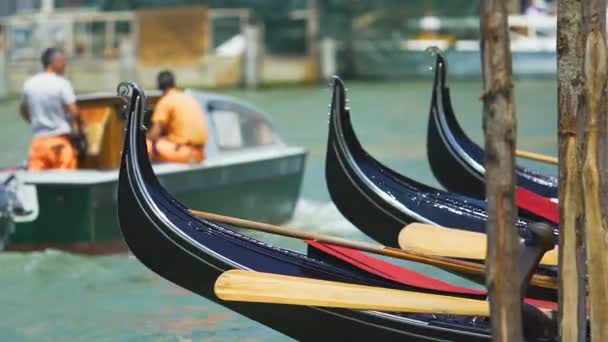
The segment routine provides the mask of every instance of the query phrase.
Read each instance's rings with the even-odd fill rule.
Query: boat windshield
[[[281,144],[281,140],[273,128],[264,115],[250,107],[233,100],[228,100],[222,97],[207,99],[199,98],[200,101],[205,103],[205,111],[212,139],[210,143],[214,143],[218,151],[227,151],[272,145]]]

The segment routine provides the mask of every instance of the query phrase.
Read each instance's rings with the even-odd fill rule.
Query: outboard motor
[[[14,193],[11,193],[7,187],[8,183],[10,183],[15,176],[10,176],[9,178],[0,184],[0,251],[4,249],[8,244],[10,236],[12,235],[15,229],[15,224],[13,220],[13,202],[15,197]]]

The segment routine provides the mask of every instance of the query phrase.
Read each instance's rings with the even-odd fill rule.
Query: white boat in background
[[[361,41],[355,42],[355,67],[358,74],[362,73],[372,78],[386,77],[391,78],[430,77],[432,73],[428,70],[433,64],[433,59],[428,52],[438,49],[443,53],[449,63],[451,77],[462,78],[481,78],[481,69],[479,35],[479,17],[447,18],[428,16],[407,21],[408,29],[417,33],[415,37],[396,41],[393,39],[380,42]],[[508,17],[511,45],[513,72],[516,77],[554,77],[557,69],[556,52],[557,17],[549,15],[518,15]]]

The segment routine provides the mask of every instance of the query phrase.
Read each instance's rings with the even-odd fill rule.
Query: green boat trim
[[[278,146],[252,148],[237,152],[228,152],[216,157],[205,160],[202,164],[183,164],[169,163],[157,164],[153,166],[156,176],[162,176],[167,174],[191,172],[200,170],[225,167],[257,161],[272,160],[278,158],[294,156],[306,154],[306,149],[300,147]],[[24,171],[16,172],[16,175],[23,183],[32,185],[51,184],[90,185],[95,184],[113,182],[117,181],[118,177],[118,170],[105,171],[99,170],[53,171],[33,172]]]

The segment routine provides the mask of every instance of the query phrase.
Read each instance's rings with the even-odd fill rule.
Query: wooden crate
[[[158,64],[187,65],[198,64],[209,48],[210,35],[207,6],[195,6],[193,7],[176,8],[148,9],[138,11],[136,15],[137,21],[137,55],[139,63],[148,64]]]

